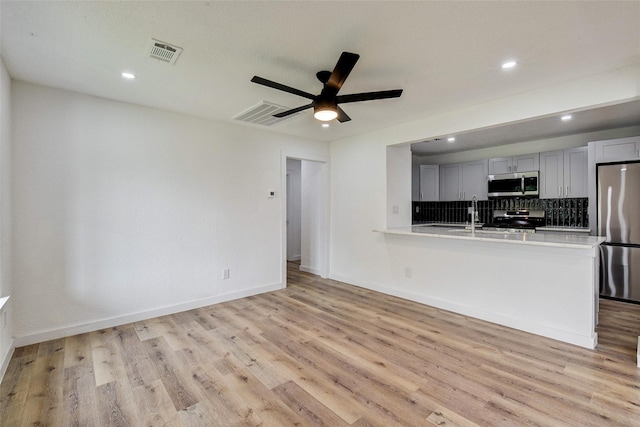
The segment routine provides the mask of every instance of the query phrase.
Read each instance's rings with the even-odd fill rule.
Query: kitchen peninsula
[[[584,347],[595,348],[597,341],[596,327],[598,304],[598,247],[604,238],[579,234],[549,233],[503,233],[478,230],[473,233],[461,227],[413,226],[378,230],[384,240],[390,261],[398,276],[394,289],[385,289],[388,293],[436,307]]]

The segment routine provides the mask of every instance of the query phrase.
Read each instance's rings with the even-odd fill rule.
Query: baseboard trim
[[[59,328],[14,338],[15,347],[20,347],[89,332],[95,331],[162,316],[176,313],[238,299],[259,294],[283,289],[283,283],[277,283],[248,290],[224,294],[216,296],[140,312],[104,319],[82,324]]]
[[[476,308],[457,304],[447,301],[431,298],[427,296],[404,291],[376,284],[362,283],[355,283],[348,278],[335,274],[331,274],[331,279],[363,288],[394,296],[426,305],[508,327],[590,349],[594,349],[597,344],[597,333],[590,337],[577,334],[526,321],[521,319],[517,319]]]
[[[0,382],[1,384],[9,364],[9,363],[13,355],[15,349],[14,340],[12,339],[9,345],[9,349],[4,356],[4,360],[3,358],[2,363],[0,366]]]
[[[319,276],[321,276],[321,273],[319,269],[314,268],[302,265],[300,265],[299,269],[304,272],[310,273]]]

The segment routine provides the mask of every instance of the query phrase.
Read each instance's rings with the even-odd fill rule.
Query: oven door
[[[488,197],[537,197],[539,194],[539,175],[538,171],[529,172],[493,175],[488,175]]]

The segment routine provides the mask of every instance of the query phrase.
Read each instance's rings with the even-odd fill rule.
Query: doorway
[[[328,277],[328,226],[329,222],[328,201],[328,165],[326,161],[312,160],[296,157],[285,156],[285,168],[286,195],[283,208],[284,215],[283,258],[283,287],[286,287],[287,261],[299,262],[299,269],[326,278]]]
[[[288,262],[301,260],[301,164],[301,160],[287,158],[287,177],[286,181],[287,189],[286,197],[287,201],[286,217],[287,237],[287,254],[286,259]]]

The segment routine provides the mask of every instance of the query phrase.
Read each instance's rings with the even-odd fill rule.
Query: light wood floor
[[[370,426],[521,426],[640,426],[640,372],[635,363],[635,348],[640,330],[640,306],[602,300],[599,348],[591,351],[355,287],[302,273],[292,268],[287,289],[191,311],[16,349],[0,389],[0,426],[14,426]]]

